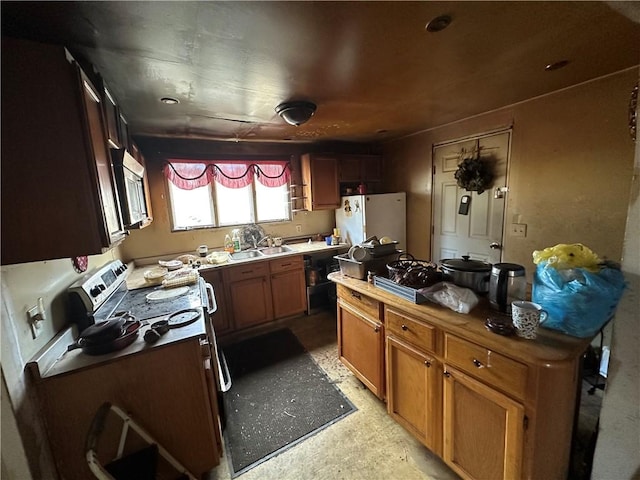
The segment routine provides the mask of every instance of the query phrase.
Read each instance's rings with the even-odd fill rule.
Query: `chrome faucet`
[[[271,237],[271,235],[267,235],[264,237],[256,242],[254,237],[254,248],[258,248],[266,239],[267,242],[267,246],[271,247],[273,243],[273,241]]]

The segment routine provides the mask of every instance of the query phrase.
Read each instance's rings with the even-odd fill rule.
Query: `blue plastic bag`
[[[543,262],[537,265],[533,281],[532,301],[541,305],[548,314],[548,318],[541,326],[557,330],[572,336],[583,338],[595,335],[614,314],[625,287],[624,277],[621,271],[614,268],[604,267],[599,272],[593,273],[583,268],[557,269],[547,264]]]

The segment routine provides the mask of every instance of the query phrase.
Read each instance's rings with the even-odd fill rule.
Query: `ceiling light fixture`
[[[179,102],[179,100],[175,98],[169,97],[162,97],[160,100],[162,103],[170,105],[178,104]]]
[[[434,18],[428,22],[425,28],[429,32],[434,33],[439,32],[443,30],[449,26],[453,19],[448,15],[441,15]]]
[[[546,71],[552,71],[560,69],[566,66],[570,63],[568,60],[562,60],[553,63],[547,64],[545,68]]]
[[[317,107],[314,103],[303,101],[292,101],[290,102],[285,102],[278,105],[275,110],[288,124],[298,126],[308,121],[315,112]]]

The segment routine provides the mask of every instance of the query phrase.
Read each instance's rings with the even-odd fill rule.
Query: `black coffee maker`
[[[526,300],[526,284],[525,267],[517,264],[509,263],[497,263],[492,266],[489,287],[489,299],[492,308],[505,313],[511,313],[511,302],[519,300]]]

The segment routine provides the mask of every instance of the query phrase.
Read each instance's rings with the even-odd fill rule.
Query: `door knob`
[[[501,243],[493,242],[488,246],[492,249],[496,249],[500,250],[502,247]]]

